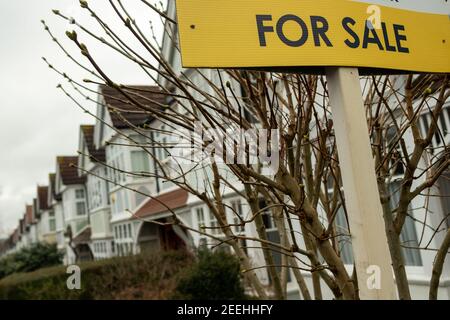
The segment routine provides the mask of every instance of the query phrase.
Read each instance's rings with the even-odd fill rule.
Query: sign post
[[[228,68],[260,68],[264,70],[287,67],[289,71],[309,71],[326,74],[327,79],[348,214],[356,267],[360,286],[359,290],[361,299],[395,299],[395,290],[383,218],[361,90],[358,69],[368,74],[410,72],[450,73],[450,4],[445,0],[401,0],[394,2],[386,0],[241,0],[178,0],[177,9],[183,67]],[[372,288],[371,279],[378,273],[381,277],[380,288]],[[376,24],[368,24],[373,19],[378,20]]]
[[[358,69],[341,67],[335,68],[329,67],[327,71],[327,80],[340,165],[345,193],[345,200],[349,218],[349,223],[356,268],[360,285],[359,284],[360,299],[395,299],[395,293],[389,252],[386,238],[382,211],[375,172],[374,164],[363,102]],[[373,290],[370,277],[374,277],[372,272],[379,272],[380,280],[380,290]]]

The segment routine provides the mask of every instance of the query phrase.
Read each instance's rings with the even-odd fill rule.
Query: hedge
[[[0,258],[0,279],[14,273],[29,272],[44,268],[62,264],[62,254],[57,249],[56,245],[53,245],[41,243],[37,243],[29,247],[21,249],[21,250],[13,254]]]
[[[81,290],[69,290],[66,283],[69,276],[66,272],[66,267],[62,266],[46,268],[28,273],[17,273],[0,280],[0,299],[33,300],[47,299],[52,300],[81,299],[85,300],[90,299],[100,300],[109,299],[166,299],[172,296],[178,281],[184,269],[193,263],[193,259],[187,252],[161,252],[156,254],[132,256],[78,264],[81,270]]]

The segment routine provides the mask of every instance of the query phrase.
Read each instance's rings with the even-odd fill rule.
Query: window
[[[109,169],[109,173],[110,179],[114,184],[117,183],[117,177],[116,170],[113,168],[116,168],[116,164],[115,160],[111,160]]]
[[[443,211],[444,215],[446,215],[446,222],[448,230],[450,227],[450,216],[447,214],[450,213],[450,174],[448,170],[438,179],[438,184],[440,191],[441,196],[440,199],[442,206],[444,210]]]
[[[118,213],[123,211],[123,208],[122,195],[121,191],[120,191],[116,193],[117,197],[116,195],[116,206],[117,206],[116,208]]]
[[[143,172],[149,172],[150,170],[150,163],[148,155],[145,151],[141,150],[142,151],[131,151],[131,159],[132,171],[136,173]]]
[[[122,154],[120,154],[119,161],[119,168],[122,168],[120,169],[125,170],[125,166],[124,155]],[[126,173],[120,172],[119,173],[119,178],[121,182],[125,182],[126,179],[125,174]]]
[[[392,147],[395,147],[391,155],[390,164],[392,174],[397,175],[404,174],[405,170],[403,157],[402,154],[402,149],[399,143],[397,142],[399,134],[395,127],[390,127],[386,132],[386,140],[388,149],[391,150]],[[397,145],[393,144],[397,143]]]
[[[52,232],[56,231],[56,221],[55,217],[54,212],[50,212],[49,215],[49,231]]]
[[[168,140],[164,130],[166,130],[165,126],[161,126],[160,130],[155,132],[155,142],[157,150],[156,151],[156,155],[159,161],[163,161],[164,160],[169,156],[168,147]]]
[[[211,234],[216,234],[216,235],[221,233],[220,225],[219,224],[217,219],[211,210],[209,211],[210,225],[210,230]]]
[[[271,212],[264,212],[262,215],[263,220],[266,231],[269,230],[269,231],[276,228],[275,227],[274,223],[273,218],[270,213]]]
[[[197,222],[198,230],[203,231],[203,230],[205,226],[205,218],[203,208],[197,208],[196,211],[197,218]]]
[[[98,178],[93,176],[89,176],[88,183],[89,205],[90,209],[94,209],[99,207],[102,206],[103,202],[102,191],[102,183],[100,179]],[[97,171],[96,174],[103,176],[101,171]]]
[[[128,196],[129,194],[127,190],[123,190],[121,191],[122,193],[124,206],[124,210],[129,210],[130,206],[129,204],[129,200]]]
[[[405,265],[410,266],[421,266],[423,265],[419,249],[414,249],[419,247],[418,238],[414,220],[409,216],[407,216],[400,236],[400,240],[403,246],[403,256],[405,261]],[[389,189],[391,196],[391,208],[394,209],[398,207],[398,203],[400,198],[400,194],[401,182],[397,181],[390,184]],[[410,215],[412,210],[409,210]]]
[[[241,201],[240,200],[236,200],[231,202],[231,207],[232,211],[231,213],[233,218],[234,226],[235,224],[234,229],[236,233],[240,233],[245,232],[245,225],[238,225],[243,223],[243,217]]]
[[[161,150],[162,154],[162,158],[160,159],[167,159],[165,158],[169,157],[169,153],[167,149],[168,148],[168,144],[167,137],[163,137],[162,140],[162,144],[163,148]]]
[[[423,135],[426,136],[428,132],[429,129],[428,114],[424,114],[426,115],[422,116],[422,121]]]
[[[439,118],[440,129],[442,130],[442,134],[445,136],[446,135],[448,131],[446,119],[446,114],[444,113],[442,113]]]
[[[337,238],[337,244],[339,251],[339,253],[345,265],[346,264],[353,264],[354,262],[353,254],[353,250],[351,242],[351,238],[346,217],[345,212],[341,205],[336,214],[335,223],[335,230],[337,235],[336,240]]]
[[[344,209],[342,205],[342,200],[340,196],[339,198],[341,203],[340,203],[334,218],[334,226],[335,238],[333,239],[337,248],[337,252],[342,259],[345,264],[350,265],[354,264],[353,250],[351,240],[351,236],[349,230],[347,218]],[[335,178],[330,174],[327,182],[328,194],[330,198],[333,196],[333,192],[338,192],[337,187],[342,186],[342,182],[340,179],[338,184],[335,186],[336,182]],[[392,140],[392,134],[386,139],[389,144],[389,138],[390,136]],[[393,132],[393,135],[395,132],[388,130],[388,135]],[[343,191],[342,188],[339,190]]]
[[[262,218],[266,229],[267,240],[273,243],[281,244],[280,235],[273,219],[272,213],[270,209],[266,209],[262,214]],[[278,272],[282,271],[280,266],[282,259],[281,254],[278,249],[274,247],[269,245],[269,249],[271,252],[274,260],[274,264],[278,266],[277,267]],[[260,209],[264,209],[267,205],[265,201],[262,198],[259,202]],[[288,274],[288,282],[292,281],[291,280],[291,276],[289,271]],[[272,281],[269,274],[269,282]],[[245,246],[245,242],[240,244]]]
[[[420,121],[421,131],[424,138],[428,134],[428,130],[435,121],[438,128],[437,128],[432,140],[431,145],[433,149],[432,152],[437,148],[442,147],[443,142],[448,143],[447,135],[450,128],[450,108],[445,107],[440,115],[438,119],[434,119],[432,113],[428,112],[420,116]],[[444,139],[444,141],[441,140]]]
[[[125,181],[126,179],[125,173],[121,171],[126,169],[124,165],[124,156],[122,152],[122,149],[117,146],[112,146],[112,145],[107,148],[107,163],[109,166],[109,176],[114,186],[118,184]]]
[[[77,202],[76,205],[76,210],[77,216],[82,216],[86,214],[85,204],[84,201],[82,202]]]
[[[50,219],[49,222],[49,231],[52,232],[56,231],[56,222],[54,218],[52,219]]]
[[[76,199],[84,199],[85,197],[84,189],[78,189],[75,191],[76,195]]]
[[[84,189],[77,189],[76,191],[75,189],[76,208],[76,215],[79,216],[84,216],[86,213],[86,205],[84,200],[85,198],[85,193]]]
[[[201,207],[196,209],[197,227],[199,231],[203,232],[207,231],[205,229],[205,220],[204,209]],[[202,235],[200,235],[199,244],[199,248],[206,249],[207,247],[207,239]]]

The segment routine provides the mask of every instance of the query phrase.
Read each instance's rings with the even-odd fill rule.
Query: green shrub
[[[166,299],[170,297],[175,287],[181,271],[192,262],[191,256],[184,252],[162,252],[154,254],[141,255],[90,262],[80,263],[81,273],[81,290],[69,290],[66,283],[68,276],[65,266],[52,267],[37,270],[33,272],[14,274],[0,280],[0,299],[32,300],[48,299],[52,300],[59,299],[95,299],[99,300],[108,299]]]
[[[12,274],[18,269],[17,264],[15,260],[13,255],[9,255],[0,259],[0,279],[1,279],[6,276]]]
[[[62,264],[62,254],[58,252],[56,245],[38,243],[26,248],[22,249],[18,252],[1,259],[0,260],[0,279],[10,274],[22,272],[30,272],[42,268]]]
[[[238,300],[246,298],[241,280],[239,260],[235,256],[220,251],[212,252],[208,250],[201,250],[198,254],[198,260],[187,271],[181,279],[178,284],[173,298],[178,299],[205,300]]]

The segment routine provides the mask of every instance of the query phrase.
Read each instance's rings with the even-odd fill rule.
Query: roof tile
[[[100,93],[103,97],[110,113],[111,118],[113,125],[116,129],[125,129],[131,126],[141,126],[148,122],[152,117],[150,113],[135,105],[129,100],[134,100],[139,104],[152,108],[161,108],[161,104],[165,104],[166,97],[158,86],[129,86],[125,89],[122,89],[132,98],[129,99],[116,89],[111,88],[103,84],[100,88]]]
[[[148,199],[145,204],[138,209],[135,213],[135,218],[143,218],[147,217],[168,211],[178,209],[186,206],[188,197],[188,192],[185,190],[181,188],[165,193],[154,198]]]
[[[85,181],[85,177],[79,176],[77,168],[78,162],[78,156],[58,156],[57,159],[57,163],[59,167],[59,171],[61,176],[62,182],[65,185],[83,184]]]
[[[95,162],[105,162],[106,160],[105,148],[101,148],[99,149],[95,148],[94,141],[94,126],[92,125],[82,125],[81,124],[80,129],[83,133],[85,143],[86,143],[91,160]]]
[[[39,207],[38,209],[41,210],[47,210],[49,209],[48,202],[48,186],[38,186],[37,189],[37,196]]]

